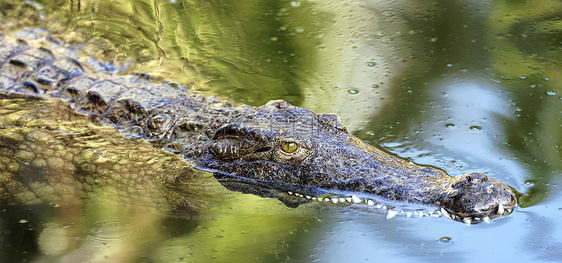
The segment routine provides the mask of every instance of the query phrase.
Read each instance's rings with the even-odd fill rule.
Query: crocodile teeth
[[[441,213],[445,216],[449,217],[449,213],[443,208],[441,208]]]
[[[487,216],[483,218],[483,221],[487,223],[490,223],[491,219],[490,221],[490,218]]]
[[[379,204],[368,198],[362,199],[356,195],[346,196],[341,196],[333,195],[329,197],[317,197],[289,191],[286,194],[317,201],[331,202],[335,204],[340,203],[364,203],[377,209],[381,209],[388,210],[386,217],[388,219],[394,218],[398,214],[403,213],[409,218],[413,216],[424,217],[438,217],[445,216],[455,220],[462,220],[465,224],[470,225],[474,222],[478,223],[482,221],[488,223],[492,222],[489,216],[483,217],[482,218],[478,217],[473,218],[471,217],[462,217],[448,212],[445,208],[441,208],[434,211],[430,211],[426,212],[422,211],[398,211],[392,206],[389,207],[385,205]],[[513,208],[505,208],[503,204],[498,204],[496,214],[500,216],[513,212]]]
[[[399,212],[394,210],[388,210],[388,215],[387,213],[386,219],[390,219],[396,216]]]
[[[505,212],[503,205],[501,203],[498,205],[498,209],[497,211],[498,215],[502,216],[501,215]]]

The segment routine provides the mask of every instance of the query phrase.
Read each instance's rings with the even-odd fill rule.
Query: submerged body
[[[383,152],[348,133],[336,114],[317,114],[281,101],[274,101],[257,108],[246,106],[234,107],[229,103],[197,95],[190,95],[181,85],[170,83],[154,84],[146,74],[116,75],[96,60],[82,57],[70,49],[30,31],[26,33],[32,36],[37,36],[37,40],[20,40],[7,36],[1,38],[0,53],[0,98],[62,98],[76,111],[88,113],[93,119],[112,125],[128,136],[146,139],[155,146],[175,153],[195,167],[215,173],[217,179],[229,189],[271,197],[277,197],[288,205],[295,206],[327,193],[350,193],[349,201],[372,203],[371,199],[361,199],[354,194],[363,193],[388,200],[436,206],[454,219],[475,222],[484,221],[510,213],[517,204],[515,195],[509,187],[482,174],[474,173],[453,177],[438,169],[416,165]],[[13,172],[2,173],[2,180],[10,182]],[[0,141],[1,150],[16,151]],[[4,192],[10,193],[9,183],[3,183]],[[19,166],[33,165],[25,159]],[[298,193],[287,199],[287,193]],[[1,127],[0,133],[6,132],[6,127]]]
[[[1,99],[0,107],[0,204],[27,204],[32,205],[45,203],[57,206],[80,203],[82,199],[106,197],[116,201],[121,205],[134,205],[166,212],[183,210],[186,215],[198,211],[203,202],[200,188],[204,187],[212,189],[212,185],[188,164],[182,161],[177,155],[161,150],[154,149],[150,143],[142,140],[130,140],[125,138],[112,127],[92,123],[88,116],[71,111],[66,103],[59,100]],[[173,203],[166,202],[172,198]]]

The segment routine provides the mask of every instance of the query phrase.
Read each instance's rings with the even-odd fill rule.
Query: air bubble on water
[[[349,89],[346,91],[350,94],[353,94],[354,95],[359,93],[359,91],[355,89]]]
[[[477,131],[479,131],[483,128],[481,126],[473,125],[474,126],[470,126],[470,130]]]
[[[549,90],[545,93],[548,95],[552,96],[557,94],[558,93],[554,90]]]
[[[376,66],[376,63],[374,62],[368,62],[365,64],[369,67],[373,67]]]

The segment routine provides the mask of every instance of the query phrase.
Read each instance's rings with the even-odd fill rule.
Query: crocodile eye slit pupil
[[[293,142],[283,142],[282,145],[282,150],[287,153],[292,153],[296,151],[298,147],[297,143]]]

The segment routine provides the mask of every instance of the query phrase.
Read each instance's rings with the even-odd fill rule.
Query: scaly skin
[[[453,177],[438,169],[416,165],[385,153],[363,142],[348,132],[335,114],[317,114],[281,101],[273,101],[259,108],[244,106],[235,108],[229,103],[189,94],[182,86],[170,83],[154,84],[146,74],[115,75],[96,63],[91,68],[92,60],[76,55],[74,60],[69,58],[69,48],[59,47],[49,49],[33,47],[53,45],[52,41],[41,37],[41,33],[25,31],[31,36],[38,35],[37,40],[17,41],[6,35],[2,41],[0,63],[0,96],[36,98],[57,97],[66,99],[73,109],[89,114],[95,119],[115,126],[123,133],[146,139],[155,145],[176,153],[197,168],[214,172],[216,177],[229,189],[271,197],[277,197],[288,205],[295,206],[313,199],[323,200],[317,196],[330,193],[354,195],[341,200],[371,203],[380,196],[386,200],[429,205],[440,207],[443,213],[455,219],[467,222],[480,222],[510,213],[517,204],[515,195],[509,187],[482,174],[474,173]],[[290,197],[280,192],[298,193]],[[19,187],[26,187],[26,181]]]
[[[78,204],[83,199],[99,195],[110,196],[120,204],[127,203],[168,212],[180,210],[187,215],[197,211],[206,200],[201,200],[202,193],[193,184],[205,184],[191,165],[184,162],[178,156],[163,150],[154,149],[151,144],[143,140],[134,140],[126,139],[113,128],[92,123],[88,116],[71,111],[65,102],[57,100],[2,99],[0,103],[0,204],[36,204],[47,203],[53,205]],[[166,202],[170,198],[175,202]]]

